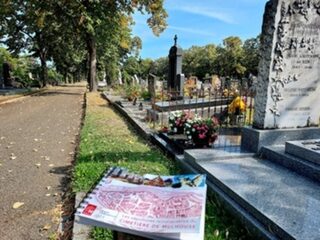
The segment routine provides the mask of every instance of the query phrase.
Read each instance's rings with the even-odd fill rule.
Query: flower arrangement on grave
[[[228,107],[228,112],[230,124],[234,125],[235,124],[239,124],[241,118],[242,120],[246,111],[246,105],[244,101],[240,96],[236,96],[233,100]]]
[[[235,97],[228,107],[228,112],[231,114],[239,115],[245,112],[246,110],[246,105],[244,101],[242,100],[240,96],[236,96],[238,97]]]
[[[206,146],[208,147],[212,145],[214,143],[218,136],[217,132],[219,125],[218,119],[215,117],[204,119],[195,116],[194,119],[188,119],[186,123],[185,124],[185,135],[186,133],[188,139],[192,141],[196,147],[202,147]]]
[[[175,134],[183,134],[184,132],[184,126],[186,122],[190,117],[189,114],[183,111],[173,111],[175,112],[171,112],[169,116],[169,123],[170,133]]]

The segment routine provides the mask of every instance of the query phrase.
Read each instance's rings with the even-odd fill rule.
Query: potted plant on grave
[[[194,119],[188,119],[186,123],[185,124],[185,135],[186,133],[188,139],[192,141],[195,147],[199,147],[201,148],[206,147],[210,147],[214,143],[218,136],[217,132],[219,125],[218,119],[215,117],[210,118],[206,119],[203,119],[196,116]]]
[[[169,116],[169,123],[170,133],[173,134],[183,134],[184,132],[184,126],[188,118],[190,118],[188,113],[187,113],[183,111],[173,111],[175,112],[171,112]]]

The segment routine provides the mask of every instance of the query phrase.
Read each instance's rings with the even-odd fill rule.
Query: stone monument
[[[276,144],[284,141],[315,138],[320,138],[320,129],[318,128],[320,119],[320,109],[318,105],[320,104],[320,0],[271,0],[267,2],[263,21],[261,41],[261,58],[259,66],[259,72],[256,90],[255,107],[253,129],[244,129],[243,140],[243,146],[251,148],[251,150],[258,151],[263,144]],[[252,148],[248,145],[256,144],[254,142],[258,144]]]
[[[182,74],[182,56],[183,52],[181,48],[177,45],[177,35],[175,35],[174,40],[174,46],[172,46],[169,52],[169,66],[168,79],[167,83],[168,91],[173,92],[177,92],[180,96],[181,89],[181,85],[183,85],[178,80],[178,76]],[[183,86],[182,89],[183,91]]]
[[[259,66],[259,71],[255,114],[254,119],[254,127],[265,129],[266,128],[291,128],[313,126],[318,126],[320,114],[319,108],[320,96],[320,1],[303,1],[299,0],[283,1],[268,1],[264,19],[262,39],[262,60]]]

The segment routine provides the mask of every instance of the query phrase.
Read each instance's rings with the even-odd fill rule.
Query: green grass
[[[179,170],[172,160],[167,158],[156,148],[148,144],[135,133],[118,114],[113,111],[110,107],[106,106],[106,102],[100,98],[97,94],[88,94],[87,99],[87,108],[85,122],[81,134],[80,148],[75,168],[73,180],[73,189],[76,193],[80,191],[87,192],[100,178],[102,173],[112,166],[119,166],[128,168],[131,171],[141,174],[150,173],[154,174],[167,175],[180,174]],[[206,240],[235,239],[248,239],[247,235],[243,229],[238,227],[230,218],[230,216],[225,216],[225,212],[221,210],[221,206],[216,206],[214,202],[208,200],[206,208]],[[91,239],[102,240],[112,239],[112,235],[111,231],[95,227],[91,234]]]

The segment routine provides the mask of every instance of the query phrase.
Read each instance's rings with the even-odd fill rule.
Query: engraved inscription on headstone
[[[258,128],[290,128],[318,126],[320,115],[319,107],[320,99],[320,0],[270,0],[267,4],[264,19],[262,38],[262,59],[259,66],[259,74],[255,107],[254,126]]]

